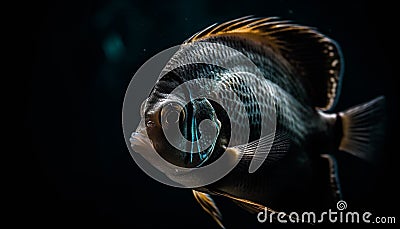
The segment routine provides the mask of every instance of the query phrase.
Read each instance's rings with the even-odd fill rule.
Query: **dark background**
[[[23,5],[27,26],[26,34],[32,35],[32,74],[26,82],[29,89],[28,103],[25,122],[31,130],[32,149],[28,151],[27,160],[23,167],[28,170],[18,182],[22,187],[18,189],[23,205],[16,210],[21,219],[16,223],[53,228],[70,227],[79,228],[88,227],[92,228],[191,227],[216,228],[216,224],[197,204],[193,198],[190,190],[178,189],[161,184],[144,174],[132,159],[124,141],[121,122],[121,111],[125,91],[135,71],[148,59],[163,49],[179,44],[194,33],[212,24],[247,15],[266,16],[277,16],[317,28],[340,44],[345,58],[345,72],[342,92],[336,111],[367,101],[379,95],[385,95],[387,99],[388,129],[381,163],[374,167],[347,155],[338,155],[344,196],[350,209],[370,211],[376,216],[399,216],[398,211],[397,165],[399,161],[396,131],[399,117],[395,65],[397,40],[394,35],[396,14],[395,7],[377,2],[353,1],[230,1],[226,3],[211,1],[190,1],[176,0],[160,3],[153,1],[103,0],[99,1],[53,1]],[[227,227],[259,227],[255,216],[251,215],[224,199],[216,198]]]

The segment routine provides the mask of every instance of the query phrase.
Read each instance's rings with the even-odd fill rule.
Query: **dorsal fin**
[[[337,100],[340,90],[341,78],[343,70],[343,60],[340,48],[334,41],[310,27],[293,24],[289,21],[282,21],[275,17],[263,18],[256,18],[248,16],[223,23],[219,25],[215,24],[197,33],[184,42],[187,43],[204,40],[218,36],[244,36],[270,48],[275,52],[283,57],[293,66],[300,78],[314,106],[322,110],[328,110],[333,108]]]

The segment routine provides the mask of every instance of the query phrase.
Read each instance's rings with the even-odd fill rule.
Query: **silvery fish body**
[[[225,176],[212,183],[192,189],[195,197],[205,210],[222,226],[220,212],[208,194],[222,195],[229,198],[251,212],[257,212],[266,207],[272,211],[300,211],[314,209],[323,209],[334,204],[341,199],[341,195],[335,159],[332,155],[339,149],[365,159],[370,159],[379,146],[379,137],[382,132],[382,117],[383,97],[340,113],[330,113],[338,99],[343,71],[343,59],[339,46],[332,40],[313,29],[272,18],[259,18],[245,17],[209,27],[188,39],[168,62],[164,69],[164,74],[160,77],[142,108],[143,122],[131,139],[134,150],[148,137],[148,141],[160,156],[170,163],[183,168],[198,168],[210,165],[224,156],[237,159],[236,166]],[[167,128],[174,123],[180,128],[168,128],[182,138],[168,137],[168,131],[162,130],[164,123]],[[210,129],[200,126],[205,119],[204,126],[208,125]],[[144,131],[147,135],[138,135]]]

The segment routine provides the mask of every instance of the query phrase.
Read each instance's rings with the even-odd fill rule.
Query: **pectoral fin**
[[[262,164],[266,163],[270,163],[279,160],[284,157],[287,153],[290,145],[290,142],[287,134],[278,132],[270,134],[252,142],[238,146],[232,148],[236,150],[236,155],[243,155],[242,160],[245,161],[251,161],[247,172],[251,173],[255,172]]]

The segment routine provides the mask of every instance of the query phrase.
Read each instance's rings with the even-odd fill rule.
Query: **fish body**
[[[209,165],[225,155],[238,158],[238,164],[228,174],[217,181],[194,189],[194,195],[203,208],[222,226],[220,212],[208,194],[220,195],[230,198],[244,208],[254,212],[259,211],[265,206],[274,211],[300,211],[326,208],[333,205],[342,198],[333,154],[340,149],[363,158],[370,158],[380,143],[369,139],[378,139],[382,130],[382,117],[383,97],[340,113],[329,113],[337,102],[343,73],[343,58],[339,47],[334,41],[311,28],[272,18],[259,18],[245,17],[209,27],[188,39],[166,65],[164,75],[159,79],[142,107],[143,122],[131,139],[132,146],[137,147],[144,137],[136,133],[146,131],[149,141],[160,156],[172,164],[187,168],[197,168]],[[190,88],[177,95],[171,96],[174,89],[185,83],[195,80],[213,80],[209,81],[197,81],[196,88],[211,93],[215,101],[204,97],[193,98],[195,93]],[[176,123],[185,140],[166,138],[162,127]],[[213,134],[209,134],[198,125],[207,119]],[[242,60],[243,55],[255,65],[245,64]],[[226,107],[220,106],[215,100],[230,105]],[[230,64],[229,68],[223,68],[221,62]],[[252,169],[253,160],[259,164]],[[202,138],[204,146],[197,142]],[[232,94],[223,92],[228,89]]]

